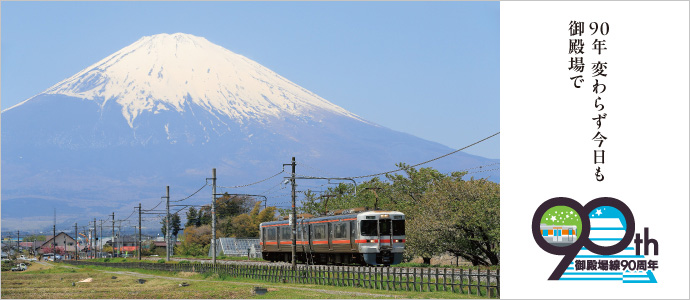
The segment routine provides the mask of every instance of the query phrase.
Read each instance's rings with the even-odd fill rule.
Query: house
[[[41,244],[36,248],[38,253],[41,254],[47,253],[51,253],[51,244],[55,246],[56,249],[63,249],[71,253],[75,252],[77,248],[77,244],[74,238],[63,232],[61,232],[55,236],[48,236],[46,241]],[[83,245],[79,245],[80,251]]]

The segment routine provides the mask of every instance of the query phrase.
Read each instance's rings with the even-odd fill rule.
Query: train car
[[[397,211],[350,209],[333,215],[317,217],[307,216],[298,216],[296,223],[296,261],[321,264],[344,264],[393,265],[401,262],[405,243],[405,215]],[[260,223],[260,243],[263,259],[271,261],[291,261],[292,246],[291,231],[292,227],[287,220]]]
[[[560,246],[567,246],[574,243],[577,239],[577,226],[559,225],[547,225],[542,223],[540,225],[540,229],[545,240],[549,243],[553,245]]]

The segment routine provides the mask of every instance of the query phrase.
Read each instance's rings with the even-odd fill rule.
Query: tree
[[[212,221],[211,212],[211,206],[209,205],[204,205],[198,210],[197,215],[198,222],[197,223],[197,227],[203,225],[210,225]]]
[[[108,253],[112,253],[113,251],[113,247],[110,245],[106,245],[108,244],[104,245],[101,251],[102,252]]]
[[[429,197],[433,197],[447,206],[449,217],[449,223],[445,235],[446,250],[471,262],[475,265],[498,265],[500,260],[500,189],[498,184],[487,180],[486,179],[465,181],[447,180],[438,185],[439,190],[429,193]]]
[[[207,225],[202,225],[198,227],[193,226],[187,227],[183,230],[183,240],[180,245],[175,247],[177,252],[181,255],[204,256],[208,254],[212,236],[211,226]]]
[[[187,222],[185,223],[185,227],[196,226],[198,226],[197,227],[201,225],[197,211],[194,207],[190,207],[186,215]]]
[[[354,184],[341,184],[336,187],[329,187],[325,194],[335,195],[328,200],[327,210],[325,206],[325,198],[308,191],[302,201],[297,213],[322,214],[326,211],[359,207],[378,208],[401,211],[406,215],[406,257],[421,256],[425,263],[430,263],[432,257],[448,252],[464,258],[476,265],[490,265],[499,263],[500,239],[500,185],[484,179],[476,180],[472,178],[466,181],[462,179],[466,172],[454,172],[450,174],[444,174],[432,168],[417,169],[402,163],[397,165],[404,173],[386,175],[387,182],[374,178],[357,186],[357,196],[354,195]],[[280,209],[281,214],[286,215],[292,212],[286,209]]]
[[[276,207],[268,207],[261,211],[261,202],[256,202],[253,208],[249,213],[241,214],[231,218],[226,218],[222,220],[220,224],[221,230],[224,236],[243,237],[259,237],[259,223],[275,220],[274,219]]]
[[[181,229],[181,221],[178,213],[174,213],[176,214],[169,214],[170,222],[171,236],[174,236],[176,240],[177,235]],[[161,226],[161,231],[164,236],[166,235],[166,218],[163,218],[163,220],[161,220],[162,228]]]
[[[246,196],[230,195],[226,192],[224,195],[216,199],[215,207],[217,218],[233,217],[242,214],[250,212],[250,211],[254,205],[254,201],[251,200],[252,198]]]
[[[48,253],[54,253],[58,255],[63,255],[65,252],[64,248],[59,246],[55,247],[47,246],[45,246],[41,248],[41,252],[45,254]]]

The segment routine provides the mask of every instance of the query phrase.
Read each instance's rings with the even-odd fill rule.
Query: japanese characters
[[[606,37],[609,33],[609,22],[590,22],[587,30],[583,21],[570,21],[569,28],[569,69],[572,74],[570,78],[574,87],[578,89],[591,83],[594,110],[592,119],[596,128],[591,140],[594,141],[593,150],[593,162],[595,166],[595,179],[600,182],[605,179],[602,167],[605,163],[605,154],[604,143],[608,138],[605,134],[604,122],[608,115],[605,109],[605,93],[607,89],[606,81],[608,64],[606,60],[606,55],[608,48]]]

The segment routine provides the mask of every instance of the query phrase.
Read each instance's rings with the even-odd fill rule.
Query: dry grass
[[[198,273],[192,272],[177,272],[176,275],[176,277],[180,277],[185,278],[191,277],[195,275],[198,275]]]
[[[147,281],[141,285],[138,281],[140,277],[128,275],[111,274],[94,271],[88,272],[77,271],[73,273],[53,273],[27,272],[18,273],[2,272],[2,298],[11,298],[15,299],[24,298],[57,299],[87,299],[112,298],[125,299],[132,298],[136,299],[149,298],[177,299],[247,298],[252,297],[249,287],[235,287],[219,282],[189,282],[190,286],[179,287],[181,281],[157,278],[143,278]],[[93,278],[92,283],[81,283],[77,282],[87,278]],[[111,278],[116,275],[116,280]]]
[[[51,265],[45,268],[22,272],[2,272],[0,298],[7,299],[158,299],[300,299],[387,298],[479,298],[475,296],[444,292],[422,292],[382,291],[357,288],[290,284],[280,284],[263,282],[242,278],[221,278],[216,274],[198,274],[189,272],[173,274],[162,272],[158,274],[143,274],[130,271],[108,270]],[[256,286],[266,287],[269,292],[264,295],[253,295],[251,291]],[[91,277],[93,282],[83,283],[77,282]],[[181,282],[186,282],[190,286],[180,287]],[[147,280],[142,285],[138,279]]]

